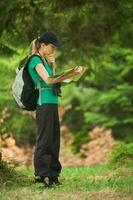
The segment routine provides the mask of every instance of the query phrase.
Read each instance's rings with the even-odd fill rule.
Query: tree
[[[22,57],[20,49],[28,49],[29,43],[43,31],[49,30],[55,32],[61,39],[65,49],[59,52],[57,64],[60,66],[65,65],[65,68],[82,64],[89,67],[89,73],[76,85],[72,84],[65,88],[64,89],[64,96],[62,100],[64,105],[72,105],[76,110],[69,109],[65,115],[69,114],[68,123],[72,130],[80,135],[77,139],[87,135],[87,132],[96,125],[103,125],[107,128],[112,126],[115,137],[125,138],[129,142],[132,128],[132,61],[133,59],[131,53],[133,45],[132,35],[133,1],[131,0],[107,0],[109,1],[101,0],[100,2],[95,0],[76,0],[78,1],[70,0],[67,1],[63,0],[45,0],[45,4],[43,0],[12,0],[9,2],[6,0],[0,2],[0,21],[1,25],[0,30],[0,35],[1,43],[7,47],[3,54],[5,55],[9,49],[15,50],[19,55],[15,57],[14,62]],[[9,66],[6,62],[1,59],[2,65],[3,66],[10,71],[8,78],[0,80],[3,89],[3,87],[9,90],[11,85],[5,81],[13,79],[13,58]],[[4,68],[0,69],[1,74],[9,74],[4,72]],[[71,96],[69,95],[70,90],[72,91]],[[17,130],[16,126],[13,131]],[[58,69],[62,70],[62,66]],[[78,117],[80,114],[80,120]],[[7,104],[10,105],[9,101]]]

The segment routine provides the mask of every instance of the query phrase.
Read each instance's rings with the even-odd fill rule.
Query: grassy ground
[[[129,168],[120,168],[116,170],[111,170],[105,165],[98,165],[100,166],[86,167],[75,167],[63,168],[61,173],[60,180],[62,181],[63,185],[49,189],[45,189],[42,184],[33,184],[33,169],[31,168],[17,167],[17,173],[15,174],[14,170],[11,170],[7,176],[2,176],[5,172],[0,171],[0,199],[3,200],[133,200],[133,169]]]

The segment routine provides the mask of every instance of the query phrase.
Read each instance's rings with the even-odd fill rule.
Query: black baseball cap
[[[40,43],[50,43],[54,45],[54,46],[58,48],[62,48],[63,46],[58,40],[55,34],[51,32],[44,32],[37,38]]]

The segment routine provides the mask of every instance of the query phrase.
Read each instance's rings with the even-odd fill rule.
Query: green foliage
[[[63,87],[63,96],[61,103],[67,111],[64,119],[74,134],[76,135],[74,145],[77,145],[77,150],[84,140],[86,141],[88,131],[97,125],[107,128],[112,128],[114,137],[129,142],[133,140],[133,136],[132,132],[133,128],[133,81],[132,77],[133,67],[133,58],[132,51],[133,43],[132,36],[133,28],[132,24],[133,12],[133,0],[121,0],[123,1],[114,0],[106,2],[105,0],[97,1],[92,1],[84,0],[80,1],[68,0],[67,2],[64,0],[47,1],[37,0],[30,1],[22,0],[17,1],[15,0],[6,1],[0,1],[0,43],[1,47],[0,51],[4,56],[0,56],[0,72],[1,76],[0,81],[0,89],[2,92],[0,95],[0,111],[5,105],[10,108],[12,104],[11,115],[5,122],[0,130],[4,131],[9,131],[8,124],[10,124],[10,128],[18,138],[21,133],[25,137],[27,141],[35,136],[35,133],[30,125],[33,119],[21,115],[19,119],[19,113],[16,109],[11,96],[11,87],[15,74],[15,69],[22,58],[26,56],[28,52],[30,42],[42,32],[47,30],[55,32],[59,37],[64,45],[64,48],[58,52],[57,63],[57,69],[63,71],[64,67],[69,68],[78,65],[83,65],[88,66],[88,73],[76,84],[71,84]]]
[[[10,117],[5,121],[4,126],[6,129],[5,128],[4,133],[10,133],[11,131],[12,135],[16,138],[18,144],[34,144],[35,142],[36,130],[36,126],[35,121],[32,116],[27,115],[23,115],[22,113],[17,111],[17,112],[13,114],[14,110],[12,110],[11,113],[12,113],[11,117]],[[2,125],[1,130],[3,127]]]
[[[1,38],[3,43],[10,43],[16,46],[26,46],[28,42],[37,37],[40,32],[47,30],[52,30],[57,33],[61,36],[67,50],[64,53],[64,58],[66,58],[67,53],[70,49],[70,54],[71,58],[79,52],[79,48],[85,51],[88,49],[88,45],[86,43],[95,45],[96,46],[102,46],[110,42],[127,47],[127,46],[132,47],[133,43],[132,42],[132,20],[133,12],[132,14],[133,5],[132,0],[124,0],[120,1],[116,0],[106,2],[105,0],[97,1],[91,1],[85,0],[79,1],[71,0],[67,1],[63,0],[54,1],[46,0],[45,3],[41,0],[34,0],[30,1],[22,0],[17,1],[15,0],[10,0],[10,3],[6,0],[0,3],[0,24],[1,22],[0,32]]]
[[[78,133],[81,129],[84,133],[85,138],[89,130],[90,130],[96,126],[101,126],[105,128],[112,128],[114,137],[121,140],[125,140],[127,142],[133,141],[133,94],[132,79],[131,74],[133,70],[133,58],[131,49],[119,48],[115,46],[105,46],[104,48],[100,48],[92,49],[94,51],[90,51],[90,57],[88,60],[88,72],[84,78],[75,86],[73,84],[68,86],[64,89],[62,101],[62,105],[66,108],[67,111],[64,119],[73,132],[75,126]],[[82,139],[83,141],[83,135],[79,138],[78,145]]]
[[[123,167],[121,166],[126,167],[133,166],[133,143],[131,143],[127,144],[123,142],[120,142],[116,145],[115,145],[112,151],[109,156],[109,161],[108,165],[112,167]]]
[[[79,151],[81,147],[81,145],[82,145],[88,142],[90,139],[86,133],[84,129],[83,131],[78,131],[75,135],[73,143],[71,145],[71,149],[73,153],[75,153],[79,152]],[[82,156],[84,155],[79,155]]]
[[[17,144],[34,144],[35,141],[36,129],[35,119],[33,117],[22,113],[20,109],[17,106],[13,99],[9,101],[6,101],[4,106],[0,107],[1,113],[5,107],[6,109],[7,107],[7,111],[9,114],[9,116],[5,117],[4,121],[3,122],[0,127],[0,132],[1,134],[5,134],[7,133],[12,135],[17,140]],[[1,100],[4,102],[2,98]],[[2,116],[1,117],[2,119]]]

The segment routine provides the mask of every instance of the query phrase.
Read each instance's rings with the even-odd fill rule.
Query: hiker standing
[[[58,111],[58,92],[53,92],[53,89],[55,81],[54,78],[50,78],[55,74],[56,67],[54,55],[56,49],[62,47],[57,38],[55,34],[51,32],[44,32],[36,39],[32,42],[31,49],[31,54],[38,55],[32,57],[28,65],[28,69],[31,76],[36,86],[40,82],[41,91],[38,100],[36,110],[36,114],[37,134],[34,155],[34,168],[35,182],[42,182],[47,187],[48,187],[54,184],[61,184],[58,178],[60,174],[62,166],[59,160],[60,140],[60,127]],[[80,66],[76,69],[78,73],[82,70]],[[50,56],[48,60],[46,60],[46,55]],[[39,81],[40,79],[41,77],[41,81]]]

